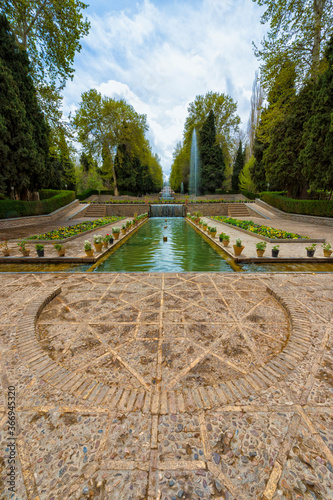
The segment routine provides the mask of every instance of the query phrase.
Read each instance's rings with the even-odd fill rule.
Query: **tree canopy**
[[[88,34],[90,24],[84,17],[82,12],[88,5],[79,0],[2,0],[2,9],[8,20],[19,45],[27,51],[31,65],[31,72],[41,105],[49,120],[55,122],[60,118],[59,105],[61,100],[60,91],[68,78],[72,78],[74,73],[73,65],[75,54],[81,50],[80,38]]]
[[[262,68],[263,81],[267,89],[286,59],[292,62],[297,74],[297,83],[300,84],[310,76],[314,76],[321,72],[321,64],[325,43],[327,43],[333,33],[333,0],[252,0],[266,8],[261,20],[263,24],[269,21],[270,27],[267,37],[263,39],[261,48],[256,48],[256,55],[263,61]]]
[[[20,49],[17,44],[4,15],[0,15],[0,153],[0,191],[7,195],[11,195],[11,186],[20,197],[25,197],[28,190],[35,190],[45,185],[46,167],[46,162],[48,154],[48,138],[49,130],[38,104],[32,79],[30,75],[30,67],[26,52]]]
[[[111,176],[112,183],[115,195],[119,195],[119,189],[123,189],[128,185],[135,183],[137,191],[144,191],[149,183],[149,190],[159,190],[162,186],[162,170],[156,157],[152,153],[145,135],[148,128],[145,115],[138,114],[131,105],[122,100],[117,100],[103,96],[94,89],[81,95],[81,102],[72,122],[78,134],[78,140],[83,146],[85,151],[91,153],[94,158],[104,163],[101,172],[104,177]],[[150,181],[142,184],[139,189],[139,184],[142,180],[139,176],[146,177],[149,173]],[[132,172],[133,167],[136,173]]]
[[[221,172],[224,181],[226,167],[231,161],[235,146],[235,136],[239,129],[240,119],[236,113],[237,109],[237,105],[230,96],[214,92],[209,92],[204,95],[198,95],[188,108],[188,115],[185,122],[183,136],[183,143],[178,143],[174,152],[174,158],[171,170],[170,181],[170,185],[175,191],[179,191],[182,181],[187,191],[189,182],[190,155],[192,136],[194,128],[199,136],[202,129],[211,112],[213,113],[216,145],[222,149]],[[220,178],[216,178],[216,188],[221,188]],[[206,187],[202,181],[202,189],[212,190],[212,186]]]

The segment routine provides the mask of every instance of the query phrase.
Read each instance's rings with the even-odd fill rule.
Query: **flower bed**
[[[211,218],[213,219],[225,223],[262,236],[272,239],[291,239],[295,240],[304,239],[309,239],[309,236],[302,236],[298,234],[285,231],[280,229],[276,229],[271,227],[259,225],[250,220],[240,220],[228,217],[219,216],[215,216]]]
[[[61,240],[75,236],[85,232],[117,221],[124,218],[120,217],[112,216],[98,219],[91,221],[87,221],[71,226],[62,227],[56,230],[51,231],[46,233],[31,236],[26,240]]]

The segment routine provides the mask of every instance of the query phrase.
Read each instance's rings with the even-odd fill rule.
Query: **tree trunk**
[[[313,0],[314,19],[315,17],[314,26],[314,34],[312,54],[312,76],[316,77],[318,73],[320,58],[321,31],[322,27],[322,18],[326,1],[327,0]]]

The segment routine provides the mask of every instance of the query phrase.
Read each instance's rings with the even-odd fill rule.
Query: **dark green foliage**
[[[239,190],[239,176],[245,164],[245,151],[242,146],[242,141],[240,141],[235,160],[233,168],[232,181],[232,190],[237,191]]]
[[[255,136],[253,150],[253,155],[255,159],[255,163],[250,169],[250,174],[253,181],[258,192],[265,190],[267,186],[265,166],[263,160],[263,156],[264,152],[268,145],[260,141],[257,136]]]
[[[254,200],[260,196],[254,193],[252,193],[246,190],[241,190],[240,192],[247,198],[251,200]]]
[[[0,219],[11,218],[26,216],[33,216],[47,214],[52,212],[70,203],[75,200],[75,192],[71,191],[57,191],[57,195],[41,201],[30,201],[0,200]]]
[[[303,171],[309,183],[313,188],[318,189],[333,190],[333,36],[326,50],[325,55],[328,66],[325,72],[320,76],[313,92],[310,97],[312,106],[311,114],[304,127],[303,140],[304,146],[299,158],[304,167]]]
[[[143,162],[138,156],[131,156],[125,144],[118,146],[115,161],[115,168],[118,188],[122,192],[131,192],[134,196],[159,191],[160,187],[159,185],[155,184],[151,171],[148,165]]]
[[[221,188],[225,178],[225,164],[221,146],[217,143],[216,138],[215,117],[213,111],[211,110],[202,127],[199,133],[199,148],[201,164],[201,187],[204,192],[215,193],[215,190]]]
[[[49,129],[38,106],[34,86],[30,74],[30,68],[26,53],[18,47],[13,36],[10,31],[9,25],[5,17],[1,14],[0,19],[0,190],[9,196],[13,185],[19,195],[25,196],[28,190],[33,191],[43,186],[46,175],[45,164],[48,152],[48,137]]]
[[[330,201],[326,200],[298,200],[286,197],[281,195],[277,193],[269,192],[263,192],[260,194],[260,198],[267,203],[285,212],[290,213],[309,215],[319,216],[326,217],[333,217],[333,200]]]
[[[303,132],[305,124],[311,115],[311,108],[314,96],[313,85],[310,83],[304,87],[290,105],[288,111],[284,120],[276,126],[270,142],[265,152],[266,177],[272,187],[287,190],[289,196],[297,198],[306,196],[308,186],[308,182],[303,173],[303,165],[300,159],[300,153],[304,147]]]

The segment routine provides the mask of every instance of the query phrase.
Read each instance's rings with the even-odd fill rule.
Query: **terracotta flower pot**
[[[256,250],[257,256],[258,257],[263,257],[263,256],[265,252],[265,250],[257,250],[259,249]]]
[[[228,247],[229,245],[229,240],[222,240],[223,246]]]
[[[121,233],[124,234],[126,234],[126,229],[121,229]]]
[[[326,257],[330,257],[332,253],[332,250],[323,250],[324,256]]]
[[[66,250],[64,249],[60,249],[62,250],[57,250],[58,256],[60,257],[65,256],[65,254]]]
[[[94,243],[95,248],[97,252],[101,252],[102,250],[102,248],[103,244],[101,243]]]
[[[28,257],[30,253],[30,249],[25,250],[21,250],[20,248],[20,251],[24,257]]]
[[[243,246],[239,247],[235,245],[233,245],[235,256],[237,256],[241,255],[242,252],[245,247]]]
[[[88,258],[89,257],[93,257],[94,251],[92,250],[85,250],[85,252]]]
[[[104,243],[103,241],[103,246],[104,248],[108,248],[108,243],[106,240]]]
[[[210,232],[211,237],[214,238],[215,238],[216,232],[217,231],[213,232]]]
[[[3,251],[2,249],[3,256],[10,256],[11,251],[9,248],[8,250],[4,249]]]
[[[115,240],[118,240],[119,238],[119,234],[121,233],[113,233],[113,236]]]

